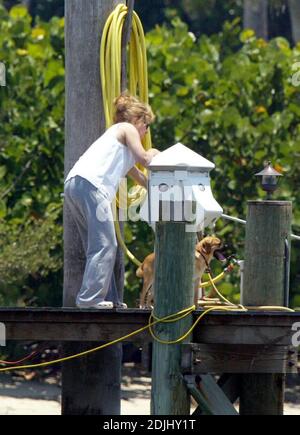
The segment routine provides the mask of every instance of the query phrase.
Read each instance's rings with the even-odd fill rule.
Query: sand
[[[58,377],[50,377],[46,379],[32,380],[25,380],[21,378],[17,378],[7,374],[2,374],[0,377],[0,415],[60,415],[61,411],[61,390]],[[122,384],[122,392],[121,415],[150,415],[151,385],[151,378],[146,374],[140,370],[133,367],[129,364],[123,369]],[[286,398],[284,411],[285,415],[300,415],[300,381],[298,376],[294,376],[287,381]]]

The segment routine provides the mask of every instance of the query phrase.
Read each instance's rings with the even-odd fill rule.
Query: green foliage
[[[243,0],[153,0],[149,1],[135,1],[135,10],[142,20],[145,31],[148,32],[156,26],[165,23],[169,23],[175,17],[179,16],[182,20],[188,24],[190,30],[198,36],[203,34],[212,35],[220,31],[224,22],[233,20],[238,17],[242,20],[243,14]],[[269,36],[271,38],[280,35],[285,37],[292,41],[290,13],[289,9],[288,0],[268,0],[269,10],[268,18]],[[37,16],[46,21],[50,20],[54,16],[64,17],[64,0],[26,0],[34,22]],[[21,3],[21,0],[0,0],[8,9],[17,4]]]
[[[184,21],[195,34],[200,35],[206,34],[207,35],[211,35],[216,33],[221,30],[223,23],[228,20],[232,20],[243,15],[243,0],[183,0],[165,0],[165,4],[168,8],[166,12],[166,15],[169,20],[178,16]]]
[[[146,31],[153,29],[156,25],[169,24],[172,19],[179,16],[188,26],[190,30],[199,36],[204,34],[210,36],[217,33],[222,30],[223,23],[226,21],[231,21],[237,18],[243,19],[243,12],[244,0],[153,0],[151,1],[140,1],[135,2],[135,8],[142,20]],[[289,7],[287,0],[268,0],[268,19],[269,39],[279,35],[283,36],[292,41],[291,23]]]
[[[27,0],[27,4],[29,8],[30,13],[34,20],[36,16],[40,17],[43,21],[49,21],[53,16],[64,17],[64,0]],[[0,1],[4,1],[4,4],[8,10],[9,9],[17,4],[21,4],[21,0],[0,0]]]
[[[41,277],[52,276],[54,281],[62,266],[61,249],[62,232],[61,219],[62,202],[60,196],[63,180],[64,130],[64,21],[55,17],[48,24],[37,21],[34,27],[27,9],[22,6],[15,6],[8,12],[0,5],[0,59],[6,66],[7,86],[0,88],[0,215],[1,223],[0,294],[5,303],[21,303],[20,288],[28,287],[32,290],[23,292],[25,301]],[[35,301],[39,302],[38,296]]]
[[[50,204],[48,211],[42,220],[32,219],[19,226],[10,223],[0,224],[0,247],[1,251],[0,262],[0,288],[3,289],[0,295],[0,306],[21,305],[33,304],[37,303],[50,305],[49,299],[54,304],[58,295],[50,295],[45,287],[45,277],[47,280],[50,271],[55,272],[59,272],[62,266],[61,255],[62,225],[58,225],[59,215],[61,211],[61,207],[54,207]],[[48,298],[48,302],[43,296],[43,287],[46,291]]]

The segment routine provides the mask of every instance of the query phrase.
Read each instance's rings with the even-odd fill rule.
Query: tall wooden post
[[[291,19],[292,29],[293,39],[295,44],[300,41],[300,6],[299,1],[295,0],[289,0],[288,2],[290,15]]]
[[[105,130],[105,122],[102,101],[99,66],[100,42],[104,25],[109,15],[121,0],[65,0],[66,35],[66,124],[65,163],[65,176],[80,156]],[[121,346],[115,346],[83,359],[71,361],[63,365],[63,379],[62,410],[63,414],[120,414]],[[81,285],[85,261],[78,234],[66,206],[64,212],[64,307],[75,307],[75,299]],[[73,354],[92,346],[89,344],[77,343],[72,343],[65,346],[65,354]]]
[[[257,36],[265,39],[266,41],[268,38],[268,0],[244,0],[244,28],[250,28],[254,30]]]
[[[155,315],[160,318],[177,312],[193,305],[193,286],[192,281],[194,266],[196,233],[186,232],[186,225],[182,222],[178,223],[172,222],[165,223],[161,222],[156,225],[155,266]],[[152,415],[190,415],[190,399],[181,375],[181,344],[169,345],[162,344],[155,341],[153,345],[152,384],[152,394],[151,411]],[[175,323],[166,323],[158,325],[155,330],[161,339],[170,341],[178,338],[191,327],[192,321],[191,316]]]
[[[291,202],[269,201],[254,201],[249,203],[246,232],[245,263],[243,299],[242,303],[246,306],[283,306],[285,299],[285,288],[289,281],[289,267],[286,263],[286,239],[290,247],[290,242],[292,211],[292,206]],[[250,374],[242,376],[241,386],[240,411],[241,415],[283,415],[284,374]]]

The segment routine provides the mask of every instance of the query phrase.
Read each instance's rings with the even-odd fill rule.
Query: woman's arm
[[[127,175],[139,184],[147,189],[147,183],[148,179],[147,178],[142,171],[140,171],[137,167],[133,167],[128,173]]]
[[[148,151],[144,150],[143,146],[141,142],[139,134],[136,128],[131,124],[127,123],[125,130],[125,137],[127,146],[131,150],[135,157],[138,163],[139,163],[146,167],[150,164],[154,156],[160,152],[153,148]]]

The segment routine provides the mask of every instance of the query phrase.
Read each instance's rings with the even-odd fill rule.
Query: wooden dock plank
[[[87,341],[96,342],[116,339],[147,325],[150,311],[137,309],[119,310],[103,310],[99,311],[91,310],[48,308],[0,308],[0,322],[6,326],[6,340],[67,341]],[[291,329],[293,324],[300,321],[300,313],[256,312],[247,313],[235,312],[213,312],[204,317],[194,331],[192,341],[196,343],[213,344],[243,344],[256,345],[265,344],[285,346],[291,346],[291,337],[296,332]],[[152,340],[149,332],[145,332],[126,341],[147,343]],[[199,310],[193,314],[194,320],[203,312]]]
[[[297,349],[287,346],[252,345],[246,344],[233,345],[215,344],[194,344],[188,345],[183,344],[182,361],[182,371],[193,374],[218,373],[227,373],[231,374],[238,373],[297,373]]]

